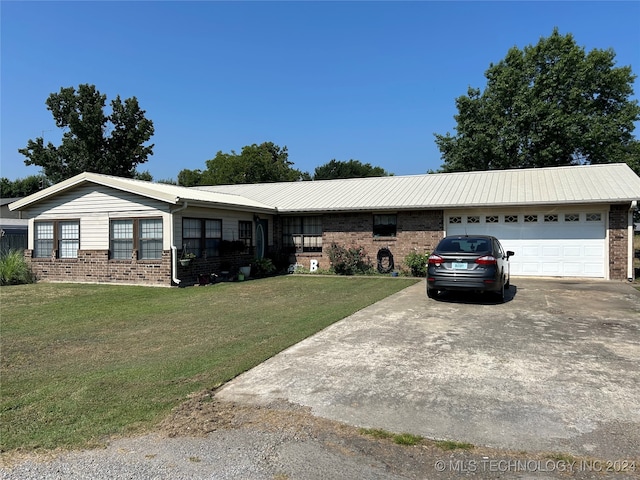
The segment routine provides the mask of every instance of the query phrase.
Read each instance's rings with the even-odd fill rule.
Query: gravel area
[[[204,392],[179,407],[154,431],[141,436],[108,440],[103,448],[43,455],[4,455],[0,478],[8,480],[117,479],[197,480],[202,479],[282,480],[293,479],[309,480],[320,479],[455,479],[468,476],[477,478],[564,479],[640,478],[640,474],[629,465],[611,466],[618,471],[607,472],[608,465],[597,459],[555,456],[529,455],[525,452],[508,452],[477,447],[466,450],[443,450],[432,441],[425,440],[414,446],[399,445],[388,439],[376,439],[354,427],[313,416],[307,409],[282,402],[259,407],[219,402],[211,392]]]

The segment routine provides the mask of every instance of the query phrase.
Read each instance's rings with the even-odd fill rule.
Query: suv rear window
[[[438,251],[445,252],[459,252],[466,253],[487,252],[491,251],[490,239],[482,238],[466,237],[468,238],[447,238],[441,241],[437,249]]]

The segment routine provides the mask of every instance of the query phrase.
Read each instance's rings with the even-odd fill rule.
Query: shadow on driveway
[[[517,293],[517,286],[511,284],[510,288],[505,291],[505,298],[503,302],[498,295],[490,292],[475,292],[447,291],[441,292],[434,298],[432,300],[437,301],[453,303],[475,304],[486,305],[494,305],[507,303],[513,300]]]

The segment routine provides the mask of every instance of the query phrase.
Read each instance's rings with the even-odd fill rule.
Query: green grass
[[[31,450],[76,447],[98,444],[108,435],[119,435],[142,431],[156,424],[191,393],[220,385],[277,353],[342,318],[414,283],[412,279],[284,276],[256,281],[179,289],[105,285],[51,284],[9,286],[0,288],[2,349],[1,354],[0,450],[4,452],[18,449]]]
[[[435,441],[434,444],[439,448],[446,451],[459,449],[468,450],[475,448],[473,444],[464,442],[460,442],[447,440],[443,440],[439,441]]]
[[[383,429],[367,428],[361,428],[359,433],[379,439],[391,440],[395,443],[401,445],[413,446],[421,443],[425,440],[423,437],[407,433],[394,434]]]

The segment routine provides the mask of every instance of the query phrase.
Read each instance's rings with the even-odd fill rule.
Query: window
[[[248,252],[252,245],[252,221],[239,221],[239,239],[244,242]]]
[[[79,247],[79,232],[80,228],[79,221],[66,221],[58,223],[59,233],[58,247],[59,257],[62,258],[77,258]]]
[[[478,216],[467,216],[467,223],[470,224],[476,224],[480,223],[480,217]]]
[[[462,223],[462,217],[460,216],[452,216],[454,217],[449,217],[449,224],[458,224]]]
[[[517,223],[518,221],[518,215],[505,215],[505,223]]]
[[[207,257],[220,256],[220,245],[222,238],[222,220],[217,220],[207,219],[205,222],[205,248]]]
[[[183,226],[183,243],[185,247],[185,253],[191,253],[198,257],[205,255],[209,257],[219,256],[222,237],[222,220],[218,219],[183,218],[182,224]]]
[[[203,219],[183,218],[182,225],[182,236],[185,253],[191,253],[198,257],[202,257],[202,227]]]
[[[394,214],[375,214],[373,222],[373,237],[388,236],[396,236],[397,228],[397,216]]]
[[[34,258],[45,258],[50,257],[55,254],[59,258],[77,258],[80,244],[80,223],[76,220],[71,221],[36,222],[34,225]]]
[[[118,260],[131,260],[134,255],[134,246],[137,245],[137,259],[144,260],[160,259],[162,257],[163,245],[163,236],[162,219],[154,218],[149,219],[113,219],[110,223],[110,258]]]
[[[549,223],[554,222],[558,222],[558,215],[556,214],[546,214],[548,215],[544,215],[544,222],[548,222]]]
[[[524,216],[524,222],[527,223],[536,223],[538,220],[538,215],[534,214],[529,214]]]
[[[602,220],[602,216],[601,213],[588,213],[586,217],[586,221],[589,222],[599,222]]]
[[[565,222],[578,222],[579,220],[579,214],[565,214],[564,218]]]
[[[498,223],[499,221],[499,216],[497,215],[493,215],[489,216],[486,216],[485,221],[487,223]]]
[[[54,249],[54,222],[35,222],[34,239],[34,257],[39,258],[43,258],[50,257]]]
[[[112,259],[117,259],[124,260],[132,258],[133,250],[133,220],[111,220],[111,227],[110,250]]]
[[[151,259],[160,259],[162,256],[162,242],[163,238],[162,231],[162,219],[139,219],[139,229],[140,233],[139,240],[139,245],[138,258],[142,260]]]
[[[303,252],[322,252],[322,237],[323,233],[322,224],[322,218],[319,216],[310,216],[308,217],[283,217],[282,221],[283,227],[283,246],[290,251]]]

